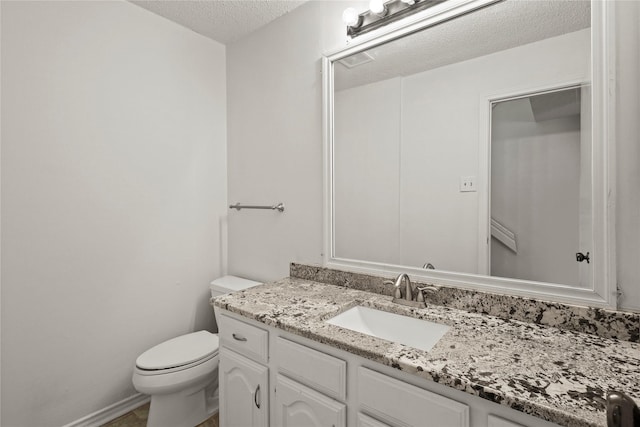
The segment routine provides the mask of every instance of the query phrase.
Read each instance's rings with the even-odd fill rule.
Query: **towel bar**
[[[261,209],[278,210],[279,212],[283,212],[284,210],[284,205],[283,203],[279,203],[275,205],[270,206],[266,205],[243,205],[239,203],[237,203],[233,205],[229,205],[230,210],[231,209],[235,209],[239,211],[242,209]]]

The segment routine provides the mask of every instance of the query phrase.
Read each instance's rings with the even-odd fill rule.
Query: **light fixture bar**
[[[404,18],[412,14],[430,8],[447,0],[415,0],[414,4],[401,0],[391,0],[384,3],[386,13],[382,16],[369,10],[359,14],[359,18],[354,25],[347,25],[347,35],[353,38],[367,33],[390,23]]]

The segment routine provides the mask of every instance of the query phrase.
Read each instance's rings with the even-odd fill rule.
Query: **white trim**
[[[333,185],[334,164],[333,157],[333,142],[334,138],[333,131],[334,127],[333,106],[333,95],[334,91],[333,78],[333,62],[326,56],[322,58],[322,75],[323,89],[322,93],[323,109],[323,153],[324,157],[323,178],[323,197],[324,201],[323,206],[324,210],[323,251],[322,256],[324,260],[333,258],[335,237],[333,231],[334,230],[332,218],[334,217],[333,206],[333,196],[334,192]]]
[[[98,427],[119,417],[145,404],[150,401],[150,396],[138,393],[139,394],[134,395],[95,412],[68,424],[62,427]]]
[[[589,288],[578,288],[560,284],[536,282],[437,270],[428,270],[411,267],[337,258],[334,251],[333,150],[334,139],[333,130],[333,62],[347,56],[393,40],[496,2],[495,0],[452,0],[417,14],[413,17],[389,25],[386,30],[359,38],[346,48],[323,57],[323,114],[325,166],[324,171],[324,249],[323,258],[325,267],[390,277],[401,272],[409,273],[419,280],[434,282],[458,287],[581,305],[616,308],[615,241],[615,58],[614,16],[613,2],[592,1],[592,60],[593,114],[593,152],[592,157],[593,203],[593,285]],[[483,200],[489,191],[487,178],[480,173],[478,189],[480,216],[488,214],[488,201]],[[484,218],[480,233],[484,233],[484,251],[490,234],[488,218]],[[486,120],[481,120],[479,132],[484,138],[491,133]],[[479,159],[488,163],[489,157],[488,147],[479,146]],[[479,271],[487,271],[488,256],[479,263]],[[576,76],[576,82],[564,82],[561,86],[584,82],[584,76]],[[521,95],[527,90],[514,90],[513,96]],[[481,108],[481,113],[489,116],[489,112]]]
[[[503,244],[508,248],[515,254],[518,252],[517,247],[517,237],[514,232],[509,229],[505,226],[493,218],[491,218],[491,235]]]
[[[485,275],[489,275],[491,266],[490,259],[490,238],[491,240],[490,216],[491,184],[490,186],[491,156],[490,148],[491,134],[491,110],[492,106],[485,96],[480,96],[479,114],[478,155],[478,184],[477,188],[478,202],[478,229],[477,250],[478,258],[477,262],[478,268],[478,274]]]
[[[413,267],[378,263],[349,259],[334,258],[323,265],[328,268],[390,278],[394,278],[399,273],[408,273],[412,280],[455,287],[460,289],[477,290],[499,294],[533,298],[546,301],[563,303],[575,305],[606,307],[605,301],[591,289],[583,289],[560,284],[508,279],[495,276],[484,276],[440,270],[429,270]]]
[[[617,308],[617,291],[615,253],[615,194],[616,174],[615,151],[616,147],[615,132],[615,93],[616,89],[615,70],[615,2],[605,1],[592,1],[592,26],[600,30],[592,32],[592,83],[593,147],[592,157],[593,187],[592,209],[594,217],[593,232],[593,253],[596,257],[593,273],[596,290],[604,294],[607,306],[613,308]],[[598,163],[594,160],[602,158],[602,161]]]

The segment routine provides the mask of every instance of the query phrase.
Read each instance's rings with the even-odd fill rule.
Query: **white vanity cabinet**
[[[220,332],[220,427],[317,427],[552,427],[556,425],[466,393],[382,365],[341,350],[220,310],[219,320]]]
[[[274,408],[276,425],[280,427],[346,427],[346,405],[329,398],[310,388],[279,374],[276,381],[275,404]]]
[[[269,426],[268,417],[269,390],[268,385],[268,368],[252,361],[227,349],[222,348],[220,354],[219,374],[220,394],[220,425],[231,427],[265,427]]]
[[[268,366],[257,362],[268,362],[268,331],[229,317],[222,315],[218,317],[220,345],[219,380],[220,410],[220,425],[230,427],[269,427],[269,371]]]
[[[275,340],[275,356],[272,362],[278,372],[276,380],[275,393],[275,421],[277,426],[286,427],[345,427],[347,410],[344,402],[346,398],[346,375],[347,363],[343,360],[278,336]]]

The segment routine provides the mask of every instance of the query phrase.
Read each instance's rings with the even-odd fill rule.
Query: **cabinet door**
[[[268,368],[250,360],[223,347],[221,347],[219,373],[220,391],[220,426],[225,427],[268,427]]]
[[[277,375],[275,402],[276,420],[278,427],[344,427],[346,423],[346,406],[311,389],[281,375]]]

